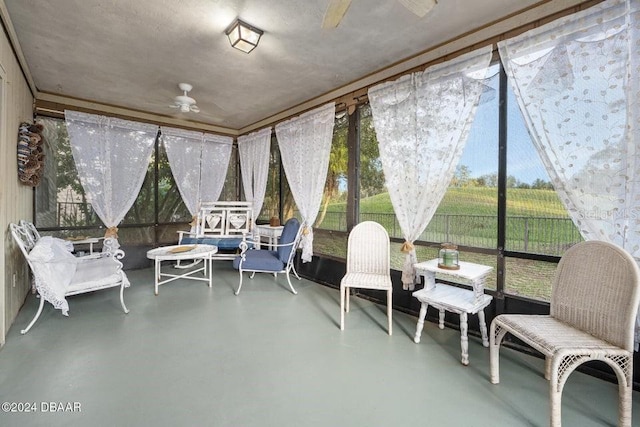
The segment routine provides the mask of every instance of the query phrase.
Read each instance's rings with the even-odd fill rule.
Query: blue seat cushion
[[[246,258],[242,265],[242,270],[258,270],[279,272],[284,269],[284,264],[278,257],[277,252],[265,250],[248,250],[245,254]],[[233,261],[233,266],[235,269],[239,269],[242,258],[241,256],[237,256]]]
[[[206,237],[197,238],[191,237],[186,237],[181,240],[181,244],[206,244],[218,246],[218,250],[233,250],[238,249],[241,242],[242,242],[242,238],[228,238]],[[247,242],[250,248],[254,245],[250,242]]]

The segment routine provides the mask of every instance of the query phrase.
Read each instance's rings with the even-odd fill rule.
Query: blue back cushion
[[[279,241],[280,245],[294,242],[298,232],[300,225],[298,219],[294,218],[290,218],[285,224],[281,235]],[[284,247],[278,247],[277,250],[279,259],[284,263],[287,263],[293,246],[286,246]]]
[[[242,238],[228,238],[206,237],[201,237],[197,238],[193,237],[185,237],[181,240],[181,244],[208,244],[217,246],[219,250],[234,250],[238,249],[241,242],[242,242]],[[248,246],[249,248],[253,247],[253,243],[251,241],[247,241]]]

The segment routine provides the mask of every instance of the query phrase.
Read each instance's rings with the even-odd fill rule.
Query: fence
[[[546,217],[528,217],[512,216],[507,218],[506,229],[506,249],[512,251],[560,256],[571,246],[583,240],[578,230],[569,218]],[[484,248],[497,248],[497,217],[488,215],[436,214],[417,240],[432,242],[450,242],[464,246]],[[81,203],[58,202],[58,226],[82,225],[97,222],[97,217],[90,205]],[[384,226],[392,238],[404,238],[395,214],[391,213],[360,213],[360,221],[376,221]],[[331,211],[326,213],[321,224],[317,227],[324,230],[347,231],[345,211]]]
[[[583,240],[578,230],[570,218],[542,217],[513,217],[507,217],[506,232],[506,250],[561,256],[568,247]],[[484,248],[495,248],[497,244],[497,216],[480,215],[436,214],[418,240],[433,242],[451,242],[459,245]],[[378,222],[386,228],[391,237],[399,238],[403,237],[397,218],[394,213],[360,213],[360,221],[369,220]],[[346,212],[327,212],[322,222],[318,228],[327,230],[346,231]]]

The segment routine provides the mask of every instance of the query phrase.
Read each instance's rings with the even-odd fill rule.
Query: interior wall
[[[8,227],[9,223],[24,219],[32,220],[33,216],[33,189],[23,184],[18,180],[17,169],[17,139],[19,124],[24,121],[31,121],[33,116],[33,103],[34,99],[7,37],[3,30],[0,35],[0,226],[4,238],[0,247],[0,283],[0,346],[4,345],[5,337],[25,299],[30,287],[27,266],[18,248],[13,242]]]

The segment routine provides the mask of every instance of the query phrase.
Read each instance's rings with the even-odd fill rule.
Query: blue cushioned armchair
[[[292,285],[290,278],[290,271],[293,269],[294,274],[299,278],[293,267],[293,262],[296,250],[300,241],[301,233],[301,229],[299,221],[295,218],[291,218],[285,224],[278,244],[274,245],[276,249],[275,251],[262,249],[252,249],[246,242],[242,242],[240,246],[242,251],[240,255],[235,258],[233,262],[233,267],[239,270],[240,278],[239,285],[235,294],[238,295],[242,286],[243,276],[243,272],[252,272],[251,279],[257,271],[258,272],[273,273],[276,278],[278,273],[286,273],[287,280],[292,293],[297,294],[297,292]]]

